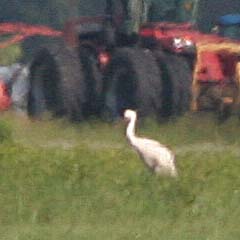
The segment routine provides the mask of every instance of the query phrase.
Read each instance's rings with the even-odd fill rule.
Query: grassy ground
[[[187,116],[180,118],[176,121],[159,125],[151,119],[139,125],[138,133],[158,140],[165,144],[170,145],[177,155],[177,164],[180,176],[177,180],[154,176],[147,170],[137,156],[129,147],[124,136],[124,124],[120,122],[114,125],[92,120],[79,124],[71,124],[63,120],[40,122],[32,122],[21,117],[17,117],[10,112],[1,116],[0,123],[0,239],[9,240],[53,240],[102,239],[106,240],[135,239],[150,240],[155,239],[188,240],[225,240],[240,239],[239,223],[240,219],[240,136],[240,121],[234,118],[221,125],[216,124],[213,118],[205,115]]]

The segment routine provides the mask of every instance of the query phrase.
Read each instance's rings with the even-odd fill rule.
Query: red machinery
[[[27,38],[30,37],[34,36],[39,35],[50,37],[58,37],[62,35],[62,32],[53,29],[45,26],[39,25],[33,26],[28,24],[22,23],[0,23],[0,35],[10,36],[9,39],[0,42],[0,48],[5,48],[10,45],[22,41]]]
[[[155,23],[151,23],[143,26],[140,33],[143,39],[153,38],[156,44],[155,49],[159,46],[172,53],[184,55],[187,58],[192,57],[193,61],[193,79],[191,89],[191,110],[195,111],[207,108],[218,110],[222,113],[229,108],[239,110],[240,86],[239,82],[240,78],[239,71],[240,41],[233,40],[229,38],[219,36],[215,34],[204,34],[198,31],[190,24]]]

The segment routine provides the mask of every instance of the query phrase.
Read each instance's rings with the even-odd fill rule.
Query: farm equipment
[[[213,34],[209,33],[205,34],[195,29],[193,25],[188,23],[177,24],[165,22],[159,23],[146,23],[140,28],[139,35],[140,37],[137,48],[123,49],[121,54],[116,51],[112,59],[117,58],[112,64],[114,69],[110,73],[112,79],[118,78],[119,84],[111,95],[116,97],[122,94],[122,98],[116,101],[120,106],[119,110],[126,108],[133,107],[146,106],[146,109],[141,109],[146,114],[152,107],[156,107],[155,111],[161,116],[167,116],[178,115],[187,111],[213,110],[217,112],[220,119],[224,119],[229,116],[231,112],[236,112],[240,109],[239,102],[240,95],[239,82],[239,69],[240,65],[239,60],[240,41],[236,40],[238,36],[231,34],[231,39],[227,34],[229,27],[237,29],[237,34],[240,31],[238,15],[227,15],[221,18],[229,19],[229,23],[225,24],[221,23],[221,35]],[[143,91],[147,91],[149,95],[140,94],[143,98],[136,99],[135,92],[138,86],[134,86],[136,79],[140,82],[145,80],[149,77],[148,82],[154,89],[150,89],[146,84]],[[134,51],[136,55],[140,51],[146,51],[144,53],[152,56],[154,60],[147,59],[142,65],[136,62],[137,55],[131,59],[133,64],[130,63],[128,53]],[[127,97],[123,97],[126,92],[128,97],[134,97],[126,103]],[[124,89],[123,85],[124,78],[127,85]],[[149,104],[140,101],[147,100]],[[122,76],[119,71],[124,72]],[[130,94],[128,90],[133,89]],[[116,54],[121,56],[116,58]],[[145,58],[142,56],[141,61]],[[156,63],[158,67],[156,70]]]
[[[173,97],[177,95],[184,96],[190,94],[191,98],[183,102],[193,111],[198,111],[204,109],[216,110],[221,118],[227,117],[231,112],[239,109],[239,62],[239,47],[240,41],[235,40],[229,38],[225,35],[221,36],[214,34],[204,34],[196,30],[189,24],[156,23],[144,25],[140,31],[140,34],[145,42],[147,38],[149,42],[144,44],[147,46],[151,40],[154,47],[150,50],[155,52],[160,48],[164,48],[164,52],[168,51],[167,56],[173,55],[173,58],[181,57],[189,63],[192,79],[191,81],[185,79],[176,72],[175,73],[178,83],[175,84],[183,87],[182,92],[178,89],[173,93]],[[239,22],[237,20],[237,15],[225,16],[227,18],[234,18],[237,22],[235,27],[239,29]],[[174,61],[170,62],[168,67],[171,68]],[[184,69],[179,63],[177,69]],[[182,106],[177,106],[178,111]],[[236,24],[230,23],[231,27]],[[179,98],[177,104],[181,103]],[[163,90],[163,95],[166,90]],[[171,87],[173,88],[174,82]]]
[[[151,53],[146,52],[145,49],[135,48],[138,38],[137,34],[124,34],[121,30],[122,19],[123,15],[118,12],[114,15],[109,15],[90,17],[81,17],[68,21],[65,25],[61,39],[45,46],[39,51],[33,60],[30,69],[30,89],[28,111],[30,115],[36,117],[40,116],[47,110],[56,115],[67,115],[70,119],[77,120],[93,115],[110,115],[115,118],[121,114],[123,109],[127,106],[136,108],[141,106],[146,114],[152,108],[153,104],[151,95],[154,95],[154,105],[158,105],[158,90],[160,72]],[[119,79],[124,78],[124,74],[121,70],[125,71],[125,66],[132,66],[133,75],[137,76],[136,83],[131,80],[126,79],[120,84]],[[116,61],[119,62],[121,57],[125,58],[128,55],[128,60],[123,59],[122,67],[114,67]],[[117,2],[121,5],[123,1],[113,1],[115,5]],[[111,74],[117,69],[117,73]]]
[[[28,102],[28,112],[30,116],[41,117],[44,113],[49,111],[55,115],[67,115],[70,119],[79,120],[92,115],[102,115],[117,118],[127,108],[138,109],[140,115],[150,115],[154,114],[160,117],[177,116],[189,110],[196,111],[204,109],[217,110],[222,118],[239,109],[239,42],[235,39],[230,39],[227,35],[220,36],[216,34],[203,33],[196,29],[192,23],[147,22],[142,24],[138,33],[125,34],[119,30],[123,20],[123,15],[114,15],[110,14],[92,17],[82,17],[68,21],[63,31],[57,33],[59,38],[41,48],[33,59],[30,68],[30,86]],[[239,23],[230,22],[230,24],[220,24],[222,29],[227,26],[239,27]]]
[[[62,33],[63,41],[57,41],[51,45],[47,45],[40,50],[33,60],[30,69],[30,88],[28,112],[31,116],[37,117],[42,115],[47,110],[56,115],[66,115],[71,119],[78,120],[93,115],[109,116],[113,118],[119,117],[126,108],[138,109],[140,115],[170,116],[174,114],[179,114],[187,110],[190,97],[191,71],[187,62],[183,57],[168,53],[159,49],[153,51],[152,44],[146,45],[140,44],[143,37],[136,32],[122,31],[125,22],[130,20],[122,1],[112,1],[107,11],[108,15],[91,17],[82,17],[68,21]],[[143,19],[136,10],[130,19]],[[119,11],[115,12],[112,7],[113,3],[118,5]],[[179,76],[185,80],[183,84],[178,81]],[[139,9],[145,9],[144,5]]]

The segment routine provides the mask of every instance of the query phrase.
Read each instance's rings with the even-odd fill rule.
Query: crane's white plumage
[[[135,135],[135,130],[137,115],[135,111],[127,109],[124,113],[124,118],[128,123],[126,130],[126,136],[128,140],[131,145],[138,153],[148,167],[158,174],[167,174],[171,176],[177,176],[177,172],[175,164],[175,155],[170,149],[165,146],[154,140],[139,137]]]

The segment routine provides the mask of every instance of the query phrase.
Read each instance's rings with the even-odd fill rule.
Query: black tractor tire
[[[84,78],[85,84],[85,91],[84,95],[85,101],[83,105],[83,114],[86,118],[87,117],[94,115],[96,116],[100,116],[101,111],[102,107],[102,99],[103,79],[102,74],[99,68],[98,54],[97,53],[95,49],[89,47],[83,46],[79,48],[79,55],[82,66],[82,70]]]
[[[82,106],[85,100],[84,96],[85,88],[85,84],[83,80],[82,67],[79,59],[78,52],[72,49],[65,47],[63,43],[59,43],[54,45],[48,45],[47,47],[43,47],[37,54],[33,60],[30,67],[30,88],[28,100],[28,111],[29,115],[35,118],[41,118],[47,111],[54,115],[65,115],[72,120],[81,120],[83,116],[82,111]]]
[[[166,118],[178,116],[184,113],[189,110],[191,98],[192,71],[189,63],[185,57],[178,55],[174,55],[170,53],[161,51],[154,52],[156,57],[157,61],[162,73],[162,100],[161,117]]]
[[[137,48],[129,48],[125,47],[117,49],[114,53],[110,64],[106,74],[103,93],[105,94],[104,99],[104,114],[113,119],[121,117],[125,109],[137,109],[141,116],[154,115],[159,113],[161,106],[161,75],[160,70],[151,51]]]

